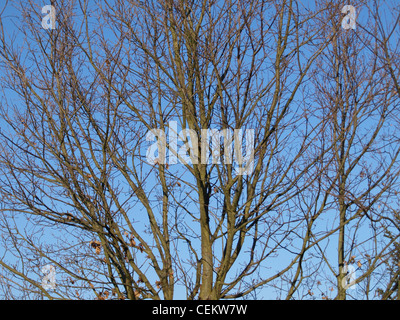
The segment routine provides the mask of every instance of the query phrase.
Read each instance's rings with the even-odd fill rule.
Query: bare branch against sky
[[[0,6],[0,299],[196,299],[400,299],[399,209],[400,97],[400,7],[397,1],[359,0],[352,1],[234,0],[168,0],[164,1],[88,0],[21,1],[7,0]]]

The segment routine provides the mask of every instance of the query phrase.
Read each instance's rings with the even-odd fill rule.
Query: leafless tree
[[[2,292],[5,299],[173,299],[183,291],[186,299],[223,299],[247,297],[265,288],[279,289],[278,296],[289,299],[314,297],[314,286],[333,279],[337,299],[346,299],[344,265],[358,262],[362,265],[357,284],[373,284],[369,277],[385,263],[383,257],[397,240],[397,236],[382,238],[383,230],[392,230],[390,206],[396,195],[400,146],[397,137],[399,87],[396,81],[396,59],[379,43],[379,33],[372,23],[354,31],[341,28],[343,3],[321,0],[306,4],[290,0],[241,1],[192,0],[136,1],[59,0],[53,2],[56,12],[56,28],[45,30],[41,24],[41,8],[32,1],[11,1],[0,17],[1,136],[0,171],[2,255],[0,259]],[[42,284],[42,266],[52,264],[57,272],[57,288],[48,290]],[[230,148],[227,134],[237,130],[236,143],[247,130],[254,130],[254,141],[246,136],[246,149]],[[21,16],[11,29],[5,26],[13,20],[6,12],[18,12]],[[217,144],[210,144],[204,133],[217,132]],[[158,148],[158,157],[149,162],[148,153],[155,144]],[[240,162],[239,151],[254,156],[254,161]],[[370,256],[368,263],[360,258],[362,254]],[[182,140],[178,147],[174,141],[174,136]],[[382,53],[390,56],[391,65]]]

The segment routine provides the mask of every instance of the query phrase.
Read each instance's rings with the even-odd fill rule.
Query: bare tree
[[[321,169],[320,174],[313,187],[299,198],[299,211],[303,211],[309,222],[304,236],[303,249],[308,251],[299,263],[287,297],[292,298],[295,291],[302,289],[298,294],[302,297],[315,295],[319,292],[321,298],[330,298],[326,289],[321,289],[324,270],[328,271],[329,276],[324,280],[329,283],[329,289],[336,289],[336,299],[345,299],[347,294],[353,295],[353,291],[347,288],[357,285],[361,289],[356,291],[356,297],[369,298],[371,292],[377,284],[376,278],[372,276],[383,264],[391,246],[398,237],[394,237],[388,241],[383,241],[386,221],[393,216],[390,204],[397,198],[399,144],[396,130],[398,113],[397,107],[398,97],[393,90],[392,78],[386,76],[385,64],[380,58],[379,48],[376,38],[376,26],[372,18],[366,19],[357,32],[341,28],[341,16],[335,16],[330,23],[335,35],[330,44],[319,58],[316,71],[312,73],[315,97],[308,100],[322,107],[319,110],[315,109],[316,121],[326,122],[326,131],[321,134],[321,148],[331,148],[323,157],[323,163],[330,163]],[[357,274],[357,278],[349,277],[350,265]],[[338,3],[332,9],[337,12],[345,3]],[[328,222],[331,228],[320,228]],[[320,258],[320,265],[316,262],[315,255]],[[358,8],[362,8],[365,3],[360,2]],[[331,253],[336,251],[336,260]]]
[[[381,234],[380,223],[387,220],[379,209],[390,205],[396,185],[399,147],[394,129],[398,114],[394,105],[399,96],[393,90],[394,77],[385,76],[385,63],[377,47],[370,48],[378,32],[344,30],[340,25],[342,3],[334,5],[331,1],[318,0],[308,6],[292,0],[270,1],[133,1],[60,0],[53,3],[57,13],[55,29],[44,30],[41,24],[41,9],[33,1],[13,2],[22,16],[11,33],[4,26],[10,19],[4,11],[0,21],[1,118],[0,193],[2,198],[0,230],[2,235],[1,280],[4,298],[96,299],[173,299],[184,292],[186,299],[224,299],[246,297],[267,288],[283,288],[279,294],[289,299],[310,296],[310,291],[323,272],[330,270],[336,281],[337,299],[346,299],[344,266],[353,258],[355,250],[369,246],[370,263],[357,282],[361,283],[384,262],[380,258],[397,238],[375,245]],[[48,290],[42,283],[42,267],[47,264],[54,266],[57,273],[57,288]],[[336,261],[331,258],[328,244],[336,240]],[[358,236],[369,225],[371,234],[360,242]]]
[[[398,23],[400,19],[400,8],[397,2],[387,1],[382,3],[375,2],[367,7],[368,12],[375,25],[374,32],[370,30],[365,30],[367,33],[372,34],[376,44],[376,54],[385,72],[385,76],[389,79],[393,96],[397,96],[396,103],[396,108],[400,97],[400,88],[398,80],[400,72],[399,56],[398,52],[400,37],[400,29]],[[385,208],[388,214],[383,215],[384,222],[381,224],[389,249],[386,253],[380,257],[384,265],[382,269],[380,281],[377,291],[382,299],[400,299],[399,282],[399,239],[400,235],[399,228],[398,199],[398,189],[393,190],[395,200],[385,205]],[[395,114],[392,119],[398,128],[399,123],[399,116]]]

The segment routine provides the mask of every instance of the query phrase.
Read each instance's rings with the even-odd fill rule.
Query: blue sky
[[[10,36],[14,36],[14,44],[21,48],[21,52],[30,45],[26,40],[18,29],[21,16],[9,5],[3,13],[2,18],[7,29],[6,31]],[[301,237],[295,237],[291,243],[294,247],[281,249],[278,256],[267,259],[260,269],[261,274],[266,277],[275,273],[290,260],[294,256],[288,251],[298,247],[301,242]],[[318,249],[310,250],[310,259],[307,265],[311,268],[315,268],[315,272],[319,272],[324,280],[318,289],[333,296],[334,292],[330,292],[330,288],[335,286],[335,279],[326,266],[315,265],[311,255],[318,255]],[[335,245],[337,242],[337,236],[333,235],[323,242],[321,242],[321,248],[326,247],[326,252],[334,266],[337,253]],[[262,299],[267,299],[284,298],[284,294],[278,293],[278,289],[276,289],[271,286],[267,286],[257,292],[257,298]],[[14,105],[23,110],[25,103],[6,88],[2,89],[1,100],[3,104],[6,98],[11,105]],[[357,6],[357,28],[354,32],[368,26],[368,9],[364,6]],[[324,232],[331,227],[337,226],[337,217],[333,211],[327,211],[322,220],[324,222],[320,227],[320,232]],[[170,170],[178,176],[188,184],[195,182],[181,164],[171,165]],[[136,225],[142,225],[142,229],[146,229],[146,225],[147,221],[142,219],[144,216],[144,208],[137,203],[131,208],[135,213],[133,220]],[[183,185],[179,192],[174,195],[186,200],[186,208],[196,216],[197,206],[194,202],[189,202],[185,195],[186,192],[192,192],[190,187]],[[357,243],[361,243],[369,237],[372,231],[366,222],[363,227],[357,231],[356,236],[358,240]],[[49,228],[43,236],[42,241],[51,243],[57,235],[57,229]],[[199,232],[198,225],[190,222],[180,211],[181,224],[186,223],[186,228],[193,228],[193,235]],[[371,250],[370,243],[366,241],[365,245],[361,245],[355,249],[355,255],[360,256]],[[223,200],[222,195],[218,194],[213,199],[211,205],[216,211],[221,210]],[[33,18],[40,24],[41,7],[48,4],[46,1],[37,1],[37,16]],[[183,259],[187,253],[187,248],[183,242],[176,242],[178,247],[178,252]],[[392,18],[390,14],[390,6],[396,2],[387,1],[381,9],[386,10],[385,17]],[[145,183],[150,187],[158,188],[156,179],[152,175]],[[175,298],[185,298],[185,289],[177,287]],[[154,192],[152,198],[155,210],[161,206],[157,198],[158,193]],[[300,102],[307,99],[307,92],[297,94],[295,99]],[[312,11],[314,6],[312,1],[303,0],[298,3],[309,7]],[[373,118],[365,122],[364,130],[370,129],[375,123]],[[296,139],[288,137],[289,141],[292,141],[293,146],[288,153],[296,151]],[[141,155],[145,156],[149,144],[144,144],[141,149]],[[117,41],[110,32],[109,37],[110,43]],[[147,174],[152,167],[146,165],[143,174]],[[358,294],[357,289],[351,292],[356,299]],[[349,230],[357,226],[356,222],[349,225]],[[308,52],[304,52],[303,59],[308,59]],[[257,126],[255,122],[248,124],[248,127]],[[278,218],[278,213],[271,211],[271,220],[275,213]],[[302,215],[297,212],[292,212],[293,216]],[[299,234],[303,233],[305,229],[299,229]],[[94,29],[96,25],[96,21],[92,21]],[[19,225],[22,226],[26,221],[21,221]],[[310,287],[317,288],[314,284],[310,284]],[[216,247],[217,252],[223,249]],[[40,274],[40,270],[38,269],[37,279]],[[135,163],[130,159],[132,167]],[[358,273],[362,272],[362,269],[355,271]],[[338,11],[338,15],[341,17],[342,13]],[[192,241],[198,241],[194,236]],[[294,222],[288,225],[295,226]],[[312,93],[313,86],[309,89]],[[120,180],[116,176],[116,182]],[[315,292],[315,296],[321,293]],[[311,118],[316,121],[317,117]],[[373,160],[371,159],[371,165],[373,165]],[[82,67],[81,72],[86,68]],[[361,189],[364,186],[357,186]],[[182,128],[179,124],[177,128]],[[387,132],[391,132],[390,127]],[[267,224],[263,227],[268,228]],[[235,269],[231,274],[234,275]],[[68,233],[69,229],[64,231]],[[123,179],[121,183],[123,187]]]

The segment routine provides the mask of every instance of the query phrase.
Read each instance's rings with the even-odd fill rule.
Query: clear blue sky
[[[7,25],[7,33],[15,36],[15,42],[22,50],[27,45],[16,27],[20,24],[18,22],[21,18],[16,10],[9,6],[3,11],[2,19],[10,21]],[[280,267],[285,265],[291,259],[292,255],[284,250],[281,250],[279,256],[267,260],[261,271],[263,275],[274,274]],[[321,278],[329,278],[332,282],[330,285],[326,280],[320,287],[323,292],[329,292],[329,288],[335,285],[335,280],[326,266],[313,265],[313,259],[310,259],[308,266],[314,269],[322,275]],[[257,292],[257,298],[262,299],[268,299],[283,298],[286,296],[281,296],[273,287],[269,286],[262,289]],[[336,256],[335,245],[337,242],[336,236],[332,236],[325,242],[321,243],[322,248],[326,244],[326,251],[332,262],[336,260]],[[357,8],[357,28],[362,28],[367,26],[368,20],[368,10],[362,6]],[[20,103],[23,109],[23,102],[7,90],[2,93],[1,98],[6,94],[9,101],[14,100],[15,103]],[[328,226],[334,226],[337,218],[333,216],[326,216],[325,224],[321,227],[321,231]],[[368,225],[366,225],[364,232],[358,232],[357,236],[360,243],[370,235]],[[181,164],[171,165],[171,171],[175,171],[183,177],[186,175]],[[43,1],[37,1],[37,19],[39,24],[41,15],[40,11],[41,7],[50,3]],[[175,298],[180,299],[184,299],[186,294],[184,288],[177,287]],[[382,9],[386,9],[388,19],[392,19],[390,12],[390,6],[396,2],[388,1],[387,6],[383,6]],[[217,208],[221,206],[222,195],[221,198],[215,197],[211,205]],[[313,10],[313,1],[298,1],[299,5],[303,4]],[[180,243],[180,253],[184,256],[187,249]],[[46,241],[51,242],[51,237],[54,231],[52,229],[46,237]],[[142,148],[142,155],[145,156],[148,145]],[[187,209],[195,211],[195,205],[193,204]],[[300,239],[295,239],[293,243],[295,248]],[[358,256],[365,254],[357,248],[361,252],[355,253]],[[357,290],[353,290],[354,297],[357,297]],[[155,183],[154,179],[146,183]],[[342,12],[338,12],[338,16],[342,16]],[[138,209],[134,209],[140,212],[143,208]],[[356,225],[350,225],[350,229]],[[5,1],[3,0],[0,10]],[[142,223],[138,219],[137,223]],[[315,295],[319,294],[316,290]],[[361,269],[356,272],[362,272]],[[318,250],[313,253],[317,254]],[[112,38],[110,34],[110,42]],[[158,200],[154,199],[155,203]]]

